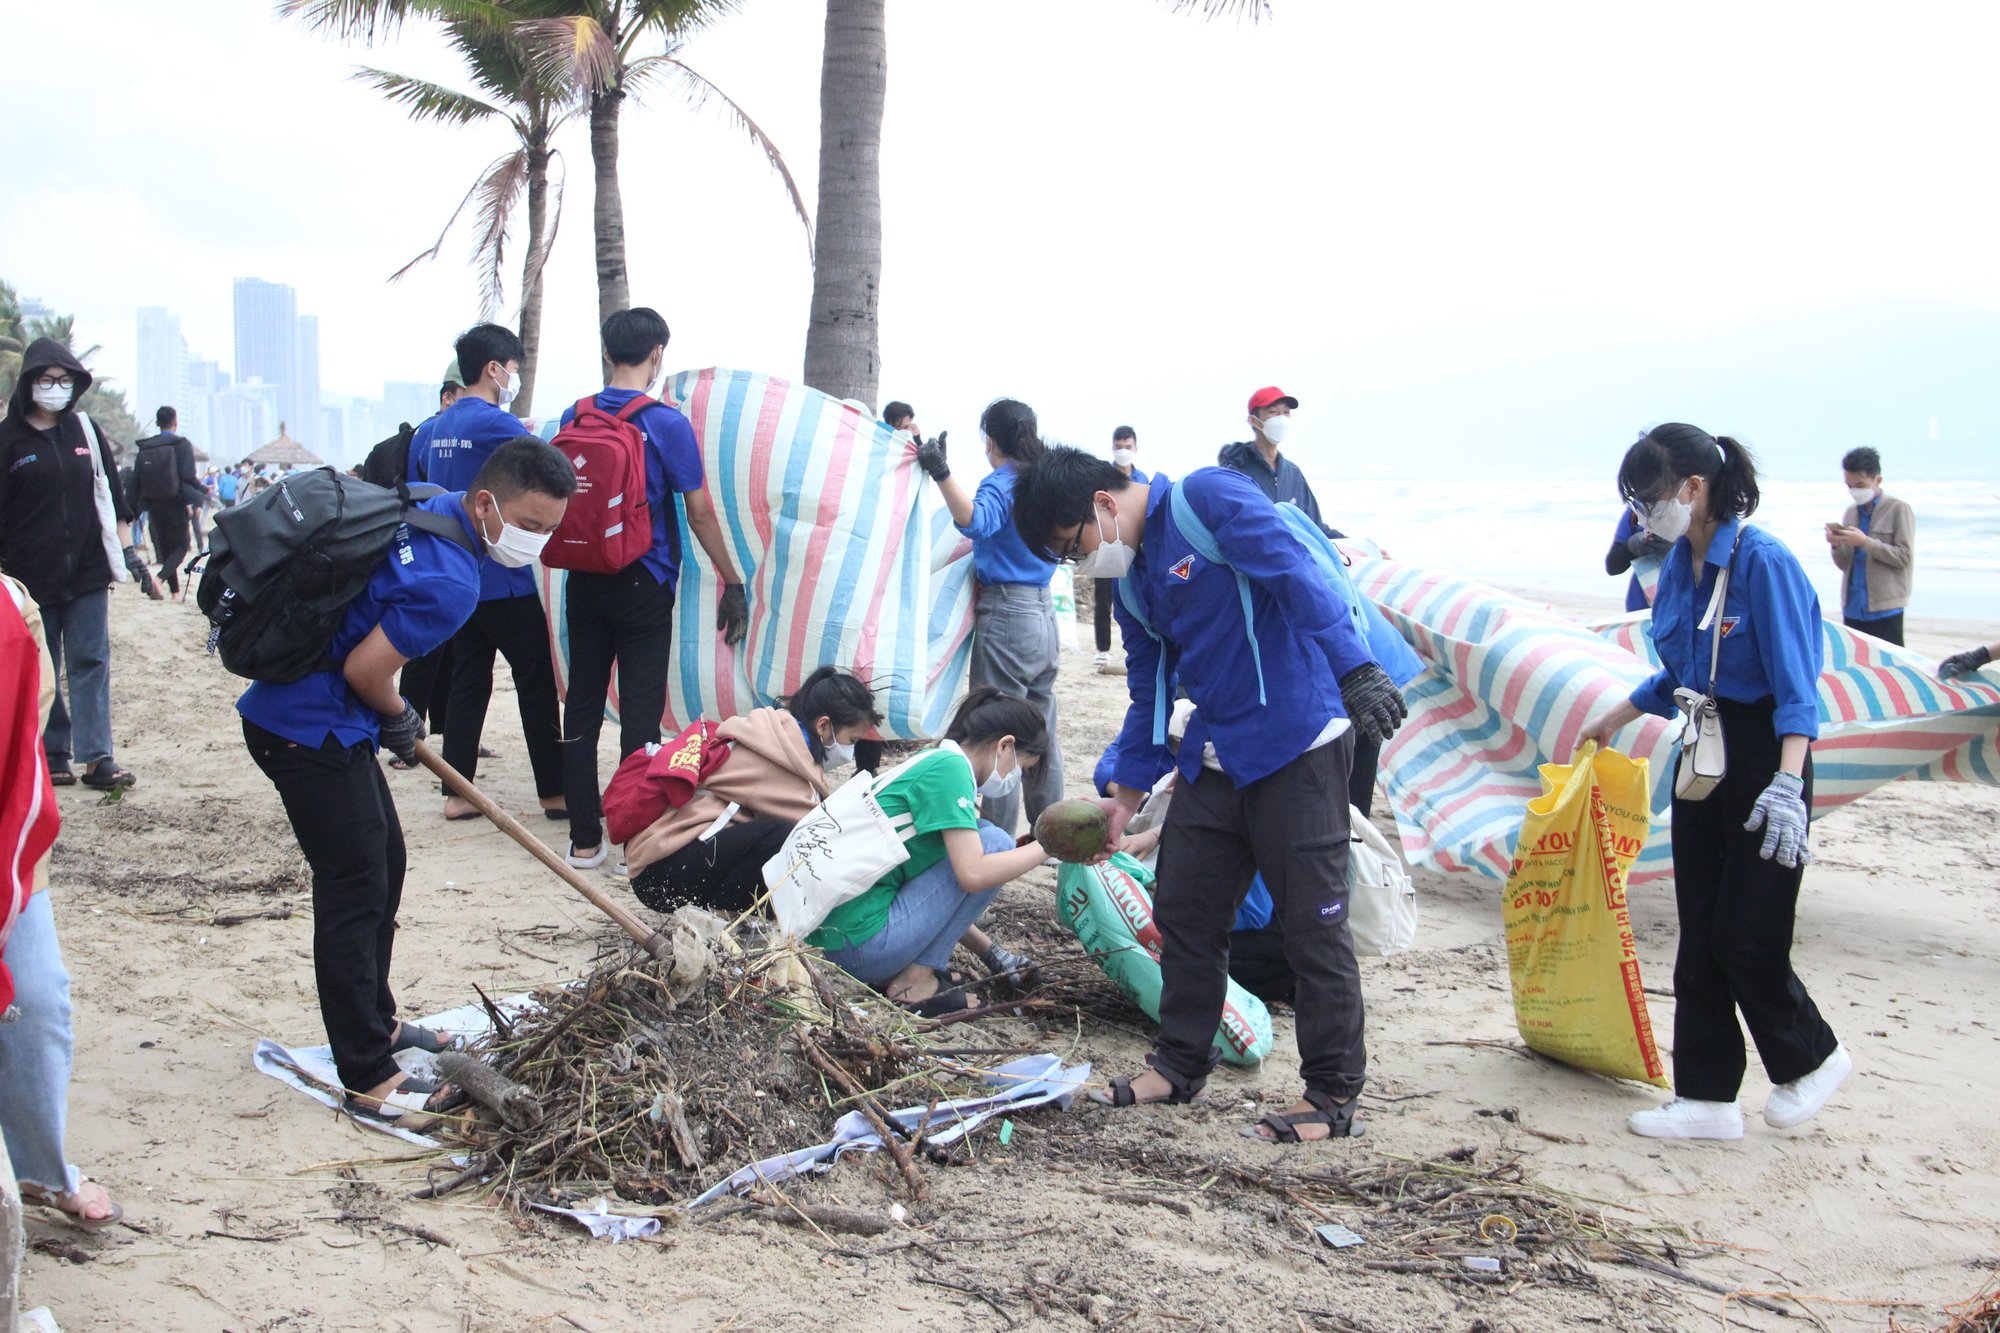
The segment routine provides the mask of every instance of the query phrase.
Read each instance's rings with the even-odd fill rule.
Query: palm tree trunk
[[[877,398],[880,369],[878,322],[882,257],[880,153],[886,82],[885,0],[828,0],[821,87],[821,132],[813,292],[804,368],[806,383],[838,398],[851,398],[873,406]]]
[[[590,142],[595,184],[594,217],[600,324],[614,313],[631,307],[622,202],[618,176],[619,114],[625,94],[620,90],[592,94],[590,109]]]
[[[511,407],[515,414],[525,419],[531,415],[537,373],[544,290],[544,248],[547,224],[548,168],[553,153],[547,148],[531,145],[528,149],[529,166],[527,192],[528,226],[522,285],[519,334],[524,350],[520,387]]]

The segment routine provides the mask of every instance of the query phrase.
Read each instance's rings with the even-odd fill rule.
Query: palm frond
[[[511,218],[528,178],[528,154],[524,148],[495,161],[473,190],[480,202],[472,256],[481,276],[481,319],[492,318],[504,297],[504,281],[501,273]]]
[[[436,241],[430,249],[421,253],[391,275],[387,281],[394,283],[399,280],[423,262],[436,258],[451,229],[484,182],[485,176],[483,172],[481,178],[475,182],[447,220]]]
[[[429,120],[451,125],[466,125],[485,118],[503,114],[498,108],[471,96],[432,82],[362,65],[349,78],[372,85],[391,102],[403,106],[414,120],[420,123]]]
[[[619,87],[621,58],[613,37],[590,16],[580,15],[515,23],[510,30],[539,79],[581,92],[605,92]]]
[[[1169,6],[1175,13],[1199,12],[1205,20],[1226,16],[1241,18],[1247,17],[1253,23],[1272,15],[1270,0],[1168,0]]]
[[[358,40],[368,44],[392,35],[406,19],[414,17],[445,21],[473,21],[495,29],[503,29],[517,18],[505,0],[276,0],[275,7],[278,18],[298,20],[307,28],[343,40]]]
[[[741,7],[741,0],[636,0],[632,12],[632,19],[621,36],[621,54],[628,57],[638,40],[649,32],[661,33],[673,44],[737,12]]]
[[[552,108],[580,101],[579,89],[569,80],[550,77],[531,60],[523,40],[512,31],[513,24],[502,30],[469,20],[447,24],[448,39],[468,67],[475,85],[494,97],[529,109],[542,104]]]
[[[673,84],[693,109],[699,110],[712,101],[719,104],[725,117],[746,133],[763,153],[772,167],[781,177],[804,230],[810,265],[813,251],[813,222],[801,192],[780,149],[743,108],[712,82],[670,52],[645,58],[627,67],[627,89],[636,89],[657,78],[665,78]]]

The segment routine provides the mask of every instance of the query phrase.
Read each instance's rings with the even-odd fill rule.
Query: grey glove
[[[745,586],[740,583],[729,583],[722,586],[718,609],[718,625],[726,643],[732,646],[742,643],[746,637],[748,622],[747,596]]]
[[[1949,656],[1939,665],[1937,673],[1940,679],[1946,680],[1962,676],[1970,676],[1992,661],[1989,647],[1980,646]]]
[[[1779,771],[1759,797],[1745,826],[1746,831],[1765,830],[1759,856],[1789,869],[1811,863],[1812,858],[1808,845],[1809,816],[1803,797],[1802,778]]]
[[[123,562],[128,572],[144,592],[153,600],[164,600],[164,594],[135,546],[126,546],[123,550]]]
[[[1629,553],[1635,558],[1655,557],[1662,558],[1672,550],[1672,544],[1657,536],[1643,530],[1634,532],[1626,541],[1625,545]]]
[[[404,764],[414,767],[417,763],[416,744],[428,735],[421,717],[404,699],[402,712],[394,717],[379,715],[380,745],[397,756]]]
[[[1351,670],[1339,680],[1339,686],[1347,716],[1355,727],[1364,735],[1379,742],[1388,740],[1407,716],[1407,708],[1398,687],[1379,665],[1370,662]]]
[[[948,430],[931,439],[922,442],[917,446],[916,459],[919,467],[935,482],[942,482],[950,476],[946,452],[947,448]]]

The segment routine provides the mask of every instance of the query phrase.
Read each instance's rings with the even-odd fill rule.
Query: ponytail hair
[[[1653,427],[1629,448],[1620,466],[1617,485],[1626,502],[1642,504],[1659,500],[1669,488],[1697,476],[1707,482],[1708,518],[1716,522],[1752,515],[1761,501],[1754,459],[1749,450],[1733,437],[1715,437],[1700,428],[1686,423],[1665,423]]]
[[[957,707],[945,733],[945,738],[960,745],[989,743],[1005,736],[1013,736],[1018,754],[1034,757],[1046,756],[1050,740],[1042,711],[1024,699],[1006,694],[991,685],[971,689]]]
[[[808,747],[816,761],[824,762],[824,745],[813,729],[813,722],[825,716],[836,731],[863,723],[878,725],[884,718],[875,708],[872,690],[855,676],[829,665],[814,670],[782,704],[797,719],[805,725]]]
[[[1038,421],[1033,409],[1024,403],[1010,398],[999,398],[990,403],[981,415],[980,426],[985,435],[992,440],[1002,455],[1018,464],[1031,464],[1043,454],[1044,445],[1038,433]]]

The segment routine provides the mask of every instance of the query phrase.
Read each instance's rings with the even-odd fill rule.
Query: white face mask
[[[1648,532],[1666,541],[1677,541],[1688,532],[1692,518],[1692,502],[1680,499],[1678,489],[1675,495],[1645,507],[1640,516],[1642,524]]]
[[[1136,461],[1136,450],[1128,448],[1114,449],[1113,458],[1114,463],[1121,467],[1131,467]]]
[[[32,398],[36,406],[44,411],[52,413],[60,412],[70,405],[75,390],[70,386],[49,386],[35,385],[32,390]]]
[[[1282,445],[1288,435],[1291,418],[1287,415],[1277,415],[1261,422],[1260,427],[1265,439],[1275,446]]]
[[[1878,488],[1848,487],[1848,492],[1856,506],[1864,506],[1876,499],[1879,493]]]
[[[823,766],[827,768],[838,768],[851,764],[854,759],[854,746],[850,744],[829,741],[822,742],[824,754]]]
[[[518,394],[520,386],[520,374],[516,371],[509,373],[504,383],[498,387],[498,407],[507,408]]]
[[[487,540],[488,555],[497,563],[506,568],[521,568],[532,564],[541,554],[552,534],[531,532],[508,523],[501,515],[501,531],[497,538],[487,537],[483,520],[480,526],[481,536]]]
[[[1003,798],[1018,790],[1021,784],[1022,774],[1017,757],[1009,773],[1002,775],[998,770],[998,756],[996,752],[996,770],[982,782],[979,788],[979,795],[991,799]]]
[[[1129,570],[1136,557],[1136,550],[1124,542],[1115,527],[1110,538],[1105,538],[1101,515],[1094,511],[1100,542],[1097,548],[1077,560],[1076,571],[1081,576],[1097,579],[1110,579],[1123,577]]]

